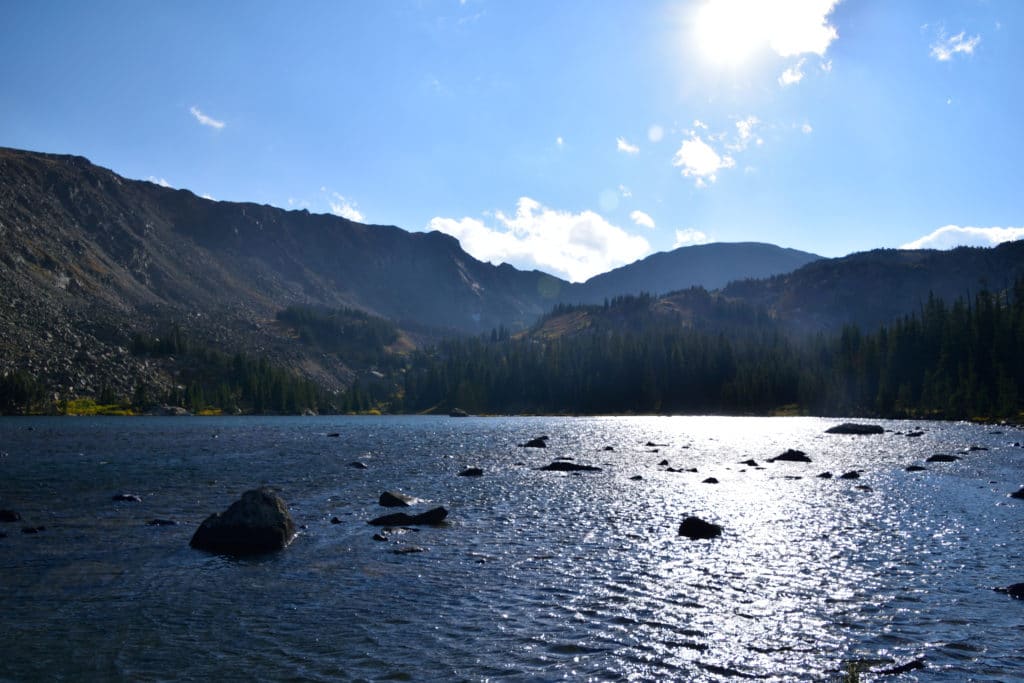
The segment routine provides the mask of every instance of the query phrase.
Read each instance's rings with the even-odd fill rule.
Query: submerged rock
[[[833,476],[831,472],[827,471],[818,474],[817,478],[827,479],[831,479]]]
[[[945,454],[934,454],[927,459],[926,462],[954,462],[960,459],[956,456]]]
[[[926,668],[925,659],[922,657],[892,666],[881,668],[875,668],[870,670],[871,673],[879,675],[900,675],[912,671]]]
[[[531,439],[524,443],[519,445],[520,447],[533,448],[546,448],[549,437],[545,435]]]
[[[11,510],[0,510],[0,522],[9,523],[14,522],[21,521],[22,517],[18,512]]]
[[[378,517],[368,522],[368,524],[376,526],[404,526],[433,525],[440,524],[447,517],[448,511],[442,506],[438,507],[416,515],[410,515],[406,513],[395,513]]]
[[[469,413],[462,409],[458,408],[453,408],[449,413],[449,417],[457,417],[455,418],[464,417],[469,417]]]
[[[179,525],[177,521],[169,519],[156,518],[156,519],[147,520],[146,525],[149,526],[174,526]]]
[[[470,467],[465,469],[458,473],[458,476],[467,477],[478,477],[483,476],[484,473],[482,469],[478,467]]]
[[[767,460],[770,462],[782,461],[791,462],[804,462],[808,463],[812,461],[804,452],[794,449],[788,449],[777,457]]]
[[[718,478],[713,477],[709,477],[702,481],[702,483],[709,484],[718,484],[719,482]]]
[[[705,539],[711,539],[720,536],[723,530],[720,525],[706,521],[694,516],[685,517],[678,530],[678,535],[687,537],[692,540]]]
[[[1016,583],[1004,588],[995,588],[994,591],[1006,594],[1016,599],[1024,599],[1024,583]]]
[[[848,480],[855,479],[860,479],[860,472],[855,470],[853,471],[849,471],[842,474],[839,478]]]
[[[214,513],[205,519],[193,536],[190,542],[191,547],[211,552],[233,555],[245,555],[266,553],[281,550],[290,543],[296,532],[295,526],[284,500],[268,487],[247,491],[223,513]]]
[[[879,425],[854,423],[842,423],[842,424],[834,426],[826,430],[826,433],[833,434],[869,435],[876,434],[880,434],[884,433],[884,428]]]
[[[118,502],[142,502],[142,498],[138,495],[126,493],[120,493],[112,496],[112,500]]]
[[[917,472],[926,471],[927,468],[919,465],[910,465],[905,468],[905,471],[910,472]]]
[[[350,467],[358,469],[367,469],[368,467],[366,464],[360,461],[354,461],[349,464]]]
[[[917,431],[913,431],[907,432],[905,436],[909,438],[911,438],[920,437],[924,435],[924,431],[919,430]]]
[[[642,481],[643,479],[642,475],[633,475],[630,479],[630,480],[635,481]]]
[[[586,465],[565,461],[557,460],[538,469],[542,471],[578,472],[589,471],[603,471],[600,467]]]
[[[759,465],[756,460],[752,459],[749,459],[738,463],[744,465],[751,467],[759,467]]]
[[[1010,497],[1017,499],[1024,499],[1024,487],[1021,487],[1019,490],[1010,494]]]
[[[22,534],[36,534],[42,532],[46,530],[46,526],[26,526],[21,529]]]
[[[387,507],[408,507],[422,501],[414,497],[399,492],[385,491],[380,496],[378,502],[380,506]]]

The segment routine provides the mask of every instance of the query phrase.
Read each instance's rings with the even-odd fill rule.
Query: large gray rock
[[[708,522],[695,516],[689,516],[684,519],[680,525],[678,535],[687,537],[692,540],[710,539],[715,538],[721,535],[723,530],[722,526],[714,523]]]
[[[190,544],[193,548],[231,555],[247,555],[273,552],[285,548],[295,536],[295,526],[284,500],[269,488],[263,487],[246,492],[223,513],[214,513],[204,520],[191,539]]]

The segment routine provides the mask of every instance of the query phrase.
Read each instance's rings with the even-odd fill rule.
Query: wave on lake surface
[[[851,665],[893,670],[884,680],[1009,680],[1023,673],[1024,604],[991,589],[1024,580],[1019,532],[1023,502],[1007,497],[1021,485],[1024,431],[956,423],[882,421],[884,435],[852,436],[823,433],[838,420],[807,418],[654,417],[564,418],[322,417],[318,418],[206,418],[6,419],[0,422],[0,508],[18,511],[22,521],[0,524],[0,609],[6,628],[0,643],[0,679],[515,680],[841,680]],[[283,553],[236,560],[190,549],[188,541],[200,522],[261,483],[278,488],[302,532]],[[398,490],[450,511],[445,525],[394,531],[378,542],[367,521],[386,512],[376,501],[384,490]],[[719,539],[691,541],[676,533],[687,514],[723,525]],[[601,471],[559,472],[538,469],[556,460],[599,467]],[[812,462],[767,461],[790,448],[803,450]],[[516,446],[540,435],[549,435],[546,449]],[[935,453],[957,455],[953,462],[925,462]],[[483,468],[483,477],[457,476],[471,465]],[[135,493],[142,502],[111,500],[118,493]],[[178,525],[146,526],[156,518],[175,520]]]

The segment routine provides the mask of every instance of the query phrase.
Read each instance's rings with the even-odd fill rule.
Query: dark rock
[[[884,433],[884,428],[878,425],[854,423],[844,423],[827,429],[825,433],[834,434],[842,434],[863,435],[880,434]]]
[[[635,475],[629,478],[634,481],[639,481],[643,480],[643,479],[642,475]]]
[[[333,525],[341,524],[342,520],[336,516],[333,516],[329,522]]]
[[[910,472],[915,472],[926,471],[925,467],[918,465],[910,465],[905,468],[905,471]]]
[[[112,501],[123,502],[143,502],[140,496],[133,494],[123,493],[119,493],[112,496]]]
[[[358,469],[366,469],[369,467],[365,463],[358,461],[354,461],[349,464],[349,466]]]
[[[46,526],[25,526],[27,527],[22,527],[21,532],[24,534],[36,534],[46,530]]]
[[[11,510],[0,510],[0,522],[8,523],[13,522],[21,521],[22,517],[18,512]]]
[[[793,449],[788,449],[783,453],[776,457],[768,460],[770,462],[782,461],[791,462],[804,462],[808,463],[812,461],[804,452]]]
[[[610,446],[606,446],[601,450],[608,452],[614,452],[614,447],[609,445]]]
[[[376,533],[371,537],[375,541],[382,542],[386,542],[389,538],[385,535],[380,533]]]
[[[831,472],[827,471],[822,473],[816,476],[819,478],[826,479],[831,479],[833,476]]]
[[[1017,499],[1024,499],[1024,487],[1021,487],[1019,490],[1010,494],[1010,497]]]
[[[873,489],[870,485],[865,484],[861,484],[854,487],[858,490],[869,492],[874,490]]]
[[[462,417],[469,417],[469,413],[459,408],[454,408],[449,412],[449,417],[461,418]]]
[[[539,469],[542,471],[579,472],[590,471],[602,471],[600,467],[586,465],[570,462],[557,460]]]
[[[378,502],[380,506],[387,507],[408,507],[422,501],[416,498],[399,492],[385,491],[380,496]]]
[[[717,484],[720,482],[714,477],[709,477],[702,481],[702,483],[711,484]]]
[[[532,439],[520,445],[520,447],[535,448],[546,448],[549,437],[547,436],[541,436]]]
[[[906,433],[906,436],[910,438],[919,437],[923,436],[924,432],[922,431],[911,431]]]
[[[698,471],[697,467],[692,467],[690,468],[685,468],[678,470],[682,472],[697,473]]]
[[[926,462],[954,462],[960,459],[956,456],[945,454],[934,454],[927,459]]]
[[[1016,599],[1024,599],[1024,583],[1016,583],[1004,588],[995,588],[994,591],[1006,594]]]
[[[465,469],[458,473],[458,476],[467,477],[478,477],[483,476],[483,470],[478,467],[470,467]]]
[[[752,467],[758,467],[759,465],[756,460],[752,459],[748,459],[748,460],[742,462],[738,464],[741,464],[746,465]]]
[[[651,449],[645,452],[656,454],[660,452],[660,450],[656,448],[655,449]]]
[[[871,674],[884,675],[899,675],[913,671],[927,668],[923,657],[894,666],[883,668],[877,668],[871,669]]]
[[[395,513],[378,517],[367,523],[376,526],[400,526],[437,525],[444,521],[449,512],[443,507],[438,507],[416,515],[411,515],[404,513]]]
[[[860,479],[860,472],[855,470],[853,471],[849,471],[842,474],[839,478],[849,480],[856,479]]]
[[[669,465],[669,461],[667,459],[663,459],[660,463],[659,461],[659,466],[667,466]]]
[[[295,535],[295,526],[284,500],[269,488],[264,487],[246,492],[223,513],[214,513],[204,520],[189,542],[191,547],[212,552],[233,555],[245,555],[265,553],[281,550],[289,544]]]
[[[664,471],[673,473],[684,472],[682,471],[684,470],[671,467],[667,467]]]
[[[678,535],[687,537],[692,540],[703,539],[711,539],[720,536],[723,530],[720,525],[708,522],[694,516],[685,517],[678,530]]]
[[[178,525],[178,522],[174,520],[168,519],[155,518],[148,521],[146,523],[147,526],[173,526]]]
[[[327,433],[327,437],[332,438],[338,438],[342,435],[341,434],[337,432]]]
[[[966,449],[966,452],[988,451],[989,449],[987,447],[972,445]]]
[[[669,445],[667,444],[663,444],[655,443],[651,441],[649,441],[644,445],[647,447],[666,447]]]

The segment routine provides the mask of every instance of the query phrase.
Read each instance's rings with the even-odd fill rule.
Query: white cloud
[[[357,208],[357,203],[348,199],[336,192],[332,192],[328,202],[331,212],[335,215],[357,222],[365,222],[364,216]]]
[[[655,222],[649,214],[639,210],[635,210],[630,213],[630,219],[637,225],[653,229],[656,227]]]
[[[718,170],[735,166],[735,161],[728,155],[721,155],[697,135],[693,135],[690,139],[684,140],[673,158],[673,165],[681,168],[682,176],[695,178],[695,184],[699,187],[706,187],[707,181],[715,182]]]
[[[975,246],[990,247],[1005,242],[1024,239],[1024,227],[964,227],[953,225],[946,225],[918,239],[901,246],[901,249],[950,249],[960,246]]]
[[[625,198],[632,198],[632,191],[628,187],[621,183],[618,187],[620,194]]]
[[[822,61],[820,65],[821,70],[827,73],[832,71],[833,65],[832,60]]]
[[[793,57],[809,53],[823,56],[832,42],[838,38],[838,32],[827,19],[840,0],[777,0],[773,2],[762,0],[707,0],[698,10],[695,20],[697,42],[705,54],[715,62],[726,64],[741,62],[765,45],[782,57]]]
[[[190,111],[194,118],[202,125],[210,127],[219,130],[225,127],[225,122],[220,120],[215,119],[201,112],[197,107],[193,106]]]
[[[784,87],[796,84],[803,80],[805,75],[802,70],[805,60],[806,59],[800,59],[796,64],[784,70],[777,80],[779,84]]]
[[[201,198],[208,200],[215,201],[217,200],[211,195],[207,193],[203,195],[202,193]]]
[[[949,61],[958,54],[964,54],[969,55],[973,54],[975,48],[981,41],[980,34],[967,38],[964,31],[958,34],[947,38],[944,34],[940,32],[937,41],[931,45],[930,55],[938,61]]]
[[[755,116],[751,115],[743,119],[736,121],[737,137],[737,142],[733,145],[728,145],[728,149],[739,150],[745,149],[752,140],[761,145],[762,140],[754,135],[754,129],[761,121]]]
[[[708,129],[708,125],[705,123],[698,119],[693,121],[693,125],[695,129],[698,128],[706,130]]]
[[[659,142],[664,138],[664,129],[661,125],[653,124],[648,129],[647,136],[649,141],[654,143]]]
[[[685,246],[690,246],[700,244],[705,244],[710,241],[709,237],[703,232],[692,228],[675,231],[675,241],[672,248],[674,249]]]
[[[158,185],[165,188],[174,188],[166,179],[162,178],[158,178],[151,175],[147,177],[147,181]]]
[[[623,137],[619,137],[617,140],[617,150],[631,155],[636,154],[640,151],[638,146],[631,144]]]
[[[805,134],[810,134],[813,130],[812,126],[808,123],[805,122],[801,127],[801,131]]]
[[[556,139],[556,145],[560,147],[564,146],[564,140],[562,136],[558,136]]]
[[[479,259],[495,263],[510,263],[522,268],[538,268],[577,282],[646,256],[652,251],[649,243],[642,237],[628,233],[591,210],[574,213],[547,208],[529,197],[521,197],[517,203],[515,215],[509,216],[502,212],[495,212],[496,225],[491,227],[474,218],[457,219],[434,217],[427,227],[456,237],[467,252]]]

